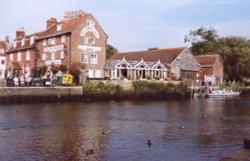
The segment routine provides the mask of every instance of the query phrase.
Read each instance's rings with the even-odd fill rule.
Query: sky
[[[146,50],[153,47],[164,48],[170,48],[184,46],[189,46],[190,44],[184,43],[184,37],[192,30],[198,29],[200,27],[212,27],[218,32],[219,36],[242,36],[250,39],[250,0],[159,0],[38,0],[0,0],[0,39],[4,39],[6,35],[10,37],[12,41],[15,37],[15,33],[18,28],[24,27],[27,34],[31,34],[37,32],[45,30],[46,26],[46,21],[51,17],[56,17],[60,22],[63,18],[65,11],[80,10],[93,14],[108,35],[108,43],[117,48],[119,52]]]

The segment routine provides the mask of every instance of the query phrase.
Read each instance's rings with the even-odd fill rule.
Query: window
[[[1,60],[1,64],[4,65],[5,64],[5,60]]]
[[[95,24],[93,20],[87,20],[86,26],[90,28],[94,27],[94,23]]]
[[[56,43],[56,39],[54,38],[50,38],[49,40],[49,44],[52,45],[54,45]]]
[[[66,58],[64,56],[64,51],[61,51],[60,54],[60,58],[62,59]]]
[[[58,24],[60,25],[57,25],[57,31],[61,31],[62,29],[62,24]]]
[[[51,55],[51,60],[55,60],[55,52],[52,52]]]
[[[94,45],[95,43],[95,39],[92,37],[85,37],[84,41],[86,42],[83,42],[87,45]]]
[[[17,61],[21,61],[22,59],[22,53],[20,52],[18,52],[17,57]]]
[[[101,70],[95,70],[95,78],[101,78]]]
[[[42,60],[46,60],[46,54],[44,52],[42,55]]]
[[[10,60],[13,61],[14,57],[12,52],[10,55]]]
[[[21,46],[24,46],[25,45],[25,41],[24,37],[21,41]]]
[[[93,64],[97,64],[97,55],[98,54],[95,53],[91,54],[91,56],[90,63]]]
[[[84,63],[88,64],[88,53],[83,53],[82,56],[81,60],[83,64]]]
[[[45,38],[42,42],[42,45],[45,46],[47,45],[47,40]]]
[[[93,78],[94,76],[94,70],[93,69],[89,69],[88,72],[88,76],[89,78]]]
[[[62,35],[61,38],[61,43],[65,43],[65,35]]]
[[[13,47],[16,48],[17,46],[17,41],[14,41]]]
[[[180,72],[181,76],[181,78],[193,79],[192,78],[192,72],[190,71],[181,70],[181,74]]]
[[[31,36],[30,39],[30,45],[33,45],[34,43],[34,36]]]
[[[30,51],[28,49],[26,52],[26,61],[29,61],[30,59]]]
[[[4,53],[4,49],[0,48],[0,53]]]

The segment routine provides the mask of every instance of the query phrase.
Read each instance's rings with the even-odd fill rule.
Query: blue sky
[[[150,47],[167,48],[190,45],[184,43],[184,36],[188,34],[190,30],[194,30],[201,26],[208,27],[214,27],[220,36],[228,36],[232,35],[243,36],[250,39],[250,1],[246,0],[206,0],[202,1],[198,0],[127,0],[75,0],[75,9],[85,11],[93,14],[109,36],[108,42],[115,47],[121,52],[128,51],[145,50]],[[0,39],[4,39],[7,34],[13,39],[17,28],[24,27],[27,34],[44,30],[46,26],[46,20],[51,17],[56,17],[59,21],[63,18],[65,11],[69,11],[73,9],[73,0],[45,0],[41,1],[33,0],[1,0],[0,11]]]

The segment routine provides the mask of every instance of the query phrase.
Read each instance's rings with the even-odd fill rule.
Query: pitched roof
[[[215,64],[216,60],[219,55],[217,54],[212,54],[210,55],[203,55],[195,56],[196,59],[198,63],[202,66],[213,66]]]
[[[155,62],[159,60],[164,64],[166,65],[171,63],[186,47],[181,47],[177,48],[173,48],[154,50],[143,51],[131,52],[114,54],[110,59],[113,60],[119,60],[124,58],[128,61],[139,61],[142,59],[147,62]]]
[[[44,38],[56,35],[58,35],[68,32],[70,32],[77,26],[81,23],[82,23],[86,16],[91,14],[85,14],[85,15],[77,17],[78,18],[69,19],[65,19],[60,22],[59,22],[55,25],[53,25],[47,29],[42,33],[38,36],[41,38]],[[59,32],[57,29],[57,25],[61,25],[61,29]]]
[[[0,41],[0,48],[6,49],[7,47],[7,45],[5,41]]]
[[[85,14],[85,15],[70,19],[65,19],[60,22],[56,23],[56,25],[53,25],[45,30],[40,32],[36,32],[36,33],[29,35],[27,35],[23,38],[27,39],[25,41],[25,45],[23,46],[21,46],[21,39],[16,39],[17,43],[16,47],[14,48],[13,44],[8,51],[9,52],[13,52],[13,51],[26,49],[34,47],[34,45],[30,45],[30,43],[26,41],[29,41],[31,36],[35,36],[36,41],[37,40],[45,38],[50,37],[57,35],[63,34],[67,32],[71,32],[74,28],[75,27],[80,24],[87,15],[91,15],[89,14]],[[57,30],[57,25],[63,25],[60,27],[62,27],[60,31]]]

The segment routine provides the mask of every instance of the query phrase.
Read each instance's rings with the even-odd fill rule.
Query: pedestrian
[[[17,87],[19,86],[19,81],[18,77],[15,77],[14,80],[14,86]]]

